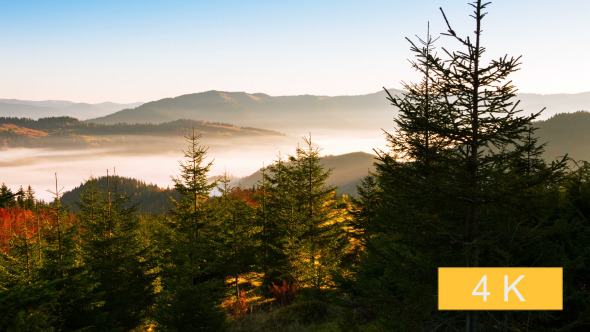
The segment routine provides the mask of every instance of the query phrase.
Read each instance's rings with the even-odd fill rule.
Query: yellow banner
[[[483,268],[438,268],[438,310],[563,310],[563,268],[491,268],[485,267]]]

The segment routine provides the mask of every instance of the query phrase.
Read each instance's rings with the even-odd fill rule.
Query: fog
[[[105,175],[108,168],[111,175],[114,171],[120,176],[136,178],[165,188],[174,185],[170,177],[179,175],[179,160],[183,159],[183,150],[186,146],[186,142],[179,138],[127,136],[125,144],[96,148],[78,149],[67,149],[66,145],[42,149],[9,148],[0,151],[0,183],[4,183],[14,191],[31,185],[38,199],[50,201],[52,196],[47,190],[55,190],[55,172],[58,177],[58,187],[69,191],[89,178]],[[225,172],[234,176],[241,177],[252,174],[264,164],[268,165],[277,159],[279,152],[283,157],[294,154],[297,144],[303,144],[302,134],[291,136],[247,136],[205,137],[201,140],[202,144],[209,147],[208,160],[213,162],[209,176],[219,175]],[[335,155],[359,151],[371,152],[374,148],[385,149],[385,141],[381,133],[360,133],[325,132],[311,134],[314,146],[321,148],[321,155]]]

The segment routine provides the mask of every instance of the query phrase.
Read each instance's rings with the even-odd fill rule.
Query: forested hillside
[[[590,160],[590,113],[583,111],[569,114],[558,114],[547,120],[538,122],[534,124],[538,129],[536,133],[539,137],[539,142],[548,143],[544,152],[544,156],[549,160],[568,154],[573,160]]]
[[[320,163],[324,169],[332,171],[326,180],[326,184],[333,187],[338,195],[357,196],[357,187],[361,182],[362,178],[374,170],[375,156],[360,152],[345,155],[321,157]],[[173,200],[178,200],[178,193],[172,188],[161,188],[153,184],[147,184],[141,180],[117,176],[111,176],[109,181],[118,194],[129,196],[130,202],[141,213],[168,213],[173,207]],[[107,179],[104,175],[84,182],[77,187],[64,193],[61,199],[63,205],[68,207],[73,211],[79,211],[78,202],[90,185],[94,183],[98,186],[103,188],[107,186]],[[242,178],[229,177],[231,187],[247,190],[259,187],[262,182],[262,171],[260,170],[249,176]],[[223,181],[225,176],[216,176],[207,178],[209,183]],[[222,193],[217,189],[216,194]]]
[[[108,180],[113,188],[113,192],[117,195],[129,196],[129,203],[140,213],[149,213],[153,214],[160,213],[167,213],[173,206],[173,199],[179,199],[177,194],[172,188],[161,188],[153,184],[147,184],[141,180],[117,176],[112,176],[109,178],[102,176],[82,183],[77,187],[64,193],[61,199],[63,205],[70,207],[72,211],[80,211],[79,203],[81,198],[91,185],[95,185],[101,188],[106,188]]]
[[[297,148],[288,165],[283,160],[268,166],[256,189],[242,189],[231,186],[227,174],[212,184],[207,176],[211,163],[205,163],[206,152],[194,130],[188,137],[184,160],[180,164],[180,174],[174,177],[176,192],[164,191],[136,180],[107,175],[87,182],[72,192],[62,195],[56,182],[55,201],[49,205],[36,201],[32,190],[13,192],[3,186],[0,204],[2,230],[0,284],[0,306],[8,319],[0,322],[2,328],[45,329],[52,327],[62,330],[92,329],[90,330],[127,329],[154,324],[165,331],[183,329],[216,331],[227,327],[226,314],[238,319],[254,309],[265,310],[291,305],[300,288],[308,285],[317,290],[332,286],[337,278],[332,273],[344,267],[342,259],[351,251],[345,232],[348,202],[335,196],[335,188],[325,184],[330,172],[320,164],[319,152],[308,139],[305,148]],[[146,214],[138,200],[161,199],[164,193],[174,198],[169,213]],[[311,293],[302,308],[307,313],[293,316],[293,324],[313,310],[326,314],[329,306]],[[68,208],[73,197],[77,208]],[[215,187],[220,196],[210,195]],[[316,324],[326,320],[318,317]]]
[[[52,202],[38,201],[32,188],[14,190],[0,186],[0,331],[514,331],[589,331],[590,327],[590,162],[565,157],[569,152],[577,158],[587,156],[589,112],[558,115],[539,123],[540,113],[515,107],[516,89],[511,79],[522,63],[519,56],[488,57],[481,29],[486,29],[488,3],[477,0],[470,3],[472,27],[456,32],[441,8],[447,28],[444,52],[438,48],[439,38],[430,34],[409,39],[411,65],[419,74],[419,81],[404,83],[405,95],[384,90],[389,113],[378,122],[394,121],[395,130],[385,132],[386,150],[375,150],[376,156],[360,153],[323,157],[311,135],[302,137],[299,143],[251,176],[234,182],[227,173],[213,178],[210,173],[215,161],[200,134],[228,135],[234,132],[276,138],[277,132],[187,120],[156,124],[99,125],[67,118],[33,120],[4,118],[5,138],[25,136],[30,142],[63,136],[142,135],[150,130],[163,136],[184,134],[184,146],[176,169],[169,169],[175,189],[162,190],[139,180],[105,174],[98,178],[91,178],[73,192],[63,193],[56,173]],[[561,286],[562,297],[547,300],[561,302],[562,310],[497,310],[485,306],[487,296],[501,298],[501,280],[487,288],[487,276],[467,288],[487,310],[440,310],[439,271],[441,267],[465,268],[477,272],[481,268],[510,268],[563,267],[562,284],[534,281],[542,300],[546,288]],[[247,114],[239,103],[264,101],[265,95],[230,96],[215,92],[207,100],[214,104],[224,98],[228,113]],[[504,303],[513,290],[521,305],[529,305],[532,286],[515,288],[524,275],[508,286],[508,275],[504,275]],[[333,175],[345,189],[361,174],[356,197],[340,196],[330,179]],[[163,196],[172,196],[164,212],[158,212]]]
[[[170,122],[157,124],[129,124],[123,123],[108,125],[86,122],[70,117],[55,117],[53,118],[43,118],[36,120],[25,118],[0,118],[0,147],[56,147],[69,148],[89,146],[108,146],[114,142],[123,144],[126,136],[148,136],[181,137],[194,128],[201,134],[212,136],[284,135],[276,131],[247,127],[238,127],[224,123],[212,123],[195,120],[178,120]]]

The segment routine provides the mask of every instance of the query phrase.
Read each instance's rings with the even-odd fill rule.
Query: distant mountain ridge
[[[307,130],[313,130],[320,127],[349,126],[366,123],[366,110],[372,110],[375,118],[389,116],[391,112],[384,92],[359,96],[344,96],[332,97],[305,95],[295,96],[281,96],[275,97],[260,93],[251,94],[243,92],[228,92],[211,90],[204,92],[163,99],[146,103],[136,108],[123,110],[106,116],[88,120],[92,122],[110,124],[123,122],[132,123],[156,123],[172,121],[183,118],[236,123],[241,126],[253,126],[272,129],[286,132],[300,129]],[[396,94],[402,92],[395,89]]]
[[[0,117],[24,117],[34,119],[52,117],[69,116],[84,120],[107,115],[125,109],[134,108],[140,106],[141,102],[121,104],[110,102],[106,102],[93,104],[85,103],[77,103],[69,101],[55,100],[37,101],[33,101],[13,99],[0,99]]]
[[[261,93],[229,92],[212,90],[149,102],[134,108],[125,109],[109,115],[89,120],[98,123],[158,123],[171,121],[183,118],[200,120],[229,122],[242,126],[253,126],[285,131],[313,130],[317,128],[347,128],[351,127],[364,128],[379,128],[385,119],[392,119],[396,112],[387,99],[384,91],[369,94],[352,96],[337,96],[333,97],[308,95],[290,96],[271,96]],[[519,106],[526,114],[537,112],[546,107],[541,119],[547,119],[556,114],[573,112],[590,109],[590,92],[574,94],[550,94],[546,95],[526,93],[517,95],[521,102]],[[397,95],[403,94],[402,90],[389,89],[391,93]]]

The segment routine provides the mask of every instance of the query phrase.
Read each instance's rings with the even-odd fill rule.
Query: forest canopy
[[[445,15],[448,30],[442,34],[457,48],[440,48],[428,28],[426,36],[408,40],[412,54],[410,64],[420,75],[420,81],[406,83],[404,95],[388,94],[397,130],[385,133],[388,149],[378,152],[374,168],[357,187],[357,198],[341,195],[326,181],[333,171],[321,162],[321,150],[309,134],[289,155],[278,154],[276,160],[262,168],[256,184],[246,187],[233,186],[227,173],[210,182],[209,172],[214,161],[202,139],[201,133],[237,132],[276,135],[262,130],[201,122],[175,122],[158,125],[96,125],[69,118],[40,119],[1,119],[4,137],[24,137],[31,142],[48,136],[159,133],[167,135],[184,131],[185,145],[177,171],[171,170],[175,191],[170,190],[165,213],[150,213],[133,202],[133,187],[151,188],[142,182],[107,174],[88,180],[70,201],[59,188],[57,175],[51,203],[39,201],[30,187],[15,192],[2,185],[0,194],[0,330],[13,331],[315,331],[584,331],[590,328],[590,163],[563,155],[549,160],[543,154],[550,145],[539,139],[535,123],[542,110],[521,110],[510,77],[521,65],[521,57],[504,55],[486,63],[482,36],[489,3],[471,2],[473,31],[469,36],[454,30]],[[437,267],[553,267],[563,267],[563,311],[440,311],[437,306]]]

